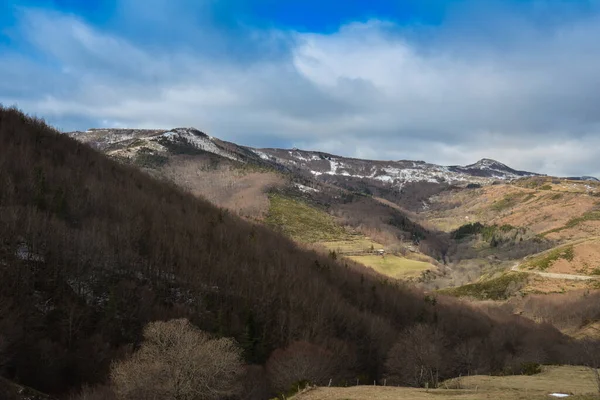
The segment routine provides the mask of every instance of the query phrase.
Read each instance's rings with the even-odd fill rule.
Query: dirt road
[[[537,275],[542,277],[554,279],[575,280],[581,281],[588,280],[596,279],[598,277],[583,275],[564,274],[556,273],[549,273],[537,271],[527,270],[520,270],[519,267],[522,264],[519,262],[514,265],[511,269],[511,271],[519,272],[523,272]]]

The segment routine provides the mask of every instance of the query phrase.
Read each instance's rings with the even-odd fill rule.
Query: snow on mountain
[[[443,166],[426,163],[422,161],[387,161],[365,160],[342,157],[325,153],[297,150],[261,149],[253,151],[263,159],[272,161],[293,168],[303,170],[318,178],[323,179],[329,176],[345,177],[357,179],[379,181],[400,188],[406,184],[414,182],[447,183],[455,184],[460,183],[490,183],[495,180],[513,180],[521,177],[538,175],[533,173],[515,170],[497,161],[489,159],[483,159],[473,164],[465,166]]]
[[[240,161],[240,157],[233,152],[226,149],[222,142],[194,128],[175,128],[170,130],[132,129],[90,129],[84,132],[80,131],[66,133],[76,139],[110,155],[126,158],[135,157],[141,150],[153,152],[157,154],[168,154],[170,144],[182,145],[214,154],[233,160]]]
[[[243,162],[253,161],[281,169],[293,170],[323,181],[335,179],[365,180],[375,184],[395,188],[401,188],[408,183],[418,182],[460,184],[475,183],[488,184],[496,180],[510,180],[537,174],[515,170],[495,160],[483,159],[473,164],[465,166],[442,166],[419,161],[411,161],[405,160],[393,161],[364,160],[338,156],[320,152],[291,149],[257,149],[240,146],[214,138],[194,128],[176,128],[168,130],[140,129],[91,129],[67,134],[112,156],[128,159],[133,159],[143,152],[166,156],[172,151],[175,145],[179,152],[186,148],[194,149],[210,153],[232,160]]]
[[[581,181],[585,181],[600,182],[600,179],[597,178],[592,176],[582,176],[578,177],[568,177],[565,179]]]

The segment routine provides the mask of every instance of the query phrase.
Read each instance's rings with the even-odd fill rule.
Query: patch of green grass
[[[590,275],[600,275],[600,267],[598,267],[594,269],[590,272]]]
[[[400,257],[393,255],[387,255],[383,256],[377,255],[366,255],[364,256],[350,256],[349,258],[362,264],[372,268],[378,272],[389,277],[401,279],[403,278],[418,277],[424,271],[435,268],[432,264],[425,262]]]
[[[543,190],[551,190],[552,188],[552,186],[548,184],[546,184],[542,186],[538,189]]]
[[[557,193],[555,194],[554,194],[550,196],[550,200],[558,200],[562,198],[563,196],[563,194],[561,193]]]
[[[536,197],[534,193],[530,193],[522,199],[521,202],[524,203]]]
[[[524,264],[525,267],[529,269],[537,269],[542,271],[546,270],[555,262],[560,259],[564,259],[569,261],[573,261],[574,257],[574,250],[573,245],[555,249],[543,255],[533,259]]]
[[[453,288],[448,288],[437,291],[440,293],[457,297],[470,297],[482,300],[501,300],[506,299],[518,290],[524,286],[528,278],[528,274],[523,272],[515,273],[511,272],[498,277],[469,284]]]
[[[266,220],[267,224],[278,229],[295,240],[306,243],[323,242],[342,240],[347,240],[351,237],[341,226],[337,224],[333,217],[324,211],[299,200],[277,194],[272,194],[269,196],[270,202],[270,207]]]
[[[574,218],[570,220],[562,227],[556,228],[545,232],[541,235],[547,235],[547,234],[559,232],[563,230],[573,228],[584,222],[589,221],[596,221],[600,220],[600,210],[596,210],[587,212],[581,216]]]
[[[380,249],[384,247],[383,245],[363,237],[357,235],[356,239],[322,242],[321,244],[326,248],[331,251],[335,251],[341,254],[346,253],[356,253],[375,250]]]
[[[495,211],[502,211],[512,207],[516,205],[520,201],[524,201],[523,199],[527,197],[527,194],[524,192],[513,193],[507,194],[501,199],[495,202],[491,205],[491,209]]]
[[[518,229],[514,226],[509,224],[504,224],[499,227],[500,231],[506,233],[511,231],[515,229]]]

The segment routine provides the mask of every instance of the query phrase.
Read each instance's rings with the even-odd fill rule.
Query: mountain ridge
[[[91,128],[86,131],[67,132],[66,134],[103,151],[108,151],[121,156],[129,157],[127,149],[137,146],[142,147],[136,140],[145,140],[150,149],[158,153],[165,152],[165,141],[183,141],[201,150],[237,161],[247,162],[249,158],[255,162],[259,161],[266,162],[270,165],[276,164],[280,167],[289,168],[305,172],[317,179],[323,175],[337,176],[378,181],[401,189],[406,183],[419,182],[442,183],[490,183],[494,180],[510,180],[522,177],[542,175],[534,172],[516,170],[498,161],[486,158],[465,166],[457,165],[445,166],[418,160],[372,160],[341,156],[321,151],[302,150],[295,148],[290,149],[270,148],[254,148],[220,140],[192,127],[169,129]]]

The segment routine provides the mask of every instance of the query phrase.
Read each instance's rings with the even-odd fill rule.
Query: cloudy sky
[[[192,126],[223,139],[258,147],[296,147],[372,159],[415,159],[444,164],[466,164],[488,156],[517,168],[558,175],[600,175],[600,0],[336,0],[3,0],[0,5],[0,103],[42,117],[63,131],[82,130],[92,127],[171,127]]]

